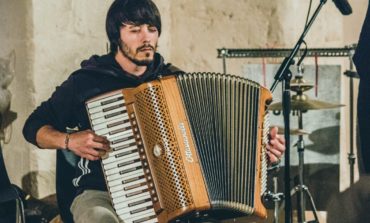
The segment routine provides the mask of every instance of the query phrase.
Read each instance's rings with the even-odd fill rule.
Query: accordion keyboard
[[[153,202],[151,196],[151,190],[146,178],[141,157],[140,150],[143,151],[141,146],[137,142],[134,131],[136,127],[131,124],[123,96],[121,91],[117,91],[112,94],[89,101],[86,105],[90,118],[91,127],[97,135],[105,136],[109,140],[112,151],[102,158],[102,165],[107,184],[108,191],[111,195],[113,206],[118,216],[126,223],[153,223],[158,222],[153,206]]]

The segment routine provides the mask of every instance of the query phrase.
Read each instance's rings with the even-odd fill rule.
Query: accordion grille
[[[235,76],[210,73],[181,74],[177,79],[178,83],[198,150],[204,175],[212,206],[215,208],[230,208],[246,214],[252,214],[255,208],[254,204],[256,186],[261,180],[257,173],[259,168],[262,168],[257,165],[267,161],[263,159],[266,154],[257,150],[259,143],[257,139],[261,131],[263,123],[259,122],[259,109],[261,92],[260,87],[257,83]]]
[[[156,177],[155,179],[161,187],[160,192],[166,196],[161,196],[164,207],[169,212],[192,205],[193,201],[190,191],[184,168],[182,164],[179,148],[171,122],[166,103],[161,86],[159,85],[154,85],[135,95],[136,100],[135,109],[140,119],[142,133],[145,138],[146,148],[155,148],[162,155],[160,155],[154,159],[150,159],[153,167],[152,172]],[[149,151],[149,153],[153,153],[153,151]]]

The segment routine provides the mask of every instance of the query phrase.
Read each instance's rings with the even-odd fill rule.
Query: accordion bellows
[[[261,197],[266,189],[266,148],[268,128],[266,105],[271,99],[270,92],[256,83],[240,77],[213,73],[184,74],[166,77],[129,89],[120,90],[103,95],[88,101],[86,105],[93,130],[98,134],[106,136],[110,140],[113,151],[102,158],[102,167],[117,215],[126,223],[157,222],[166,222],[185,219],[208,218],[224,219],[250,215],[266,218],[266,210],[261,201]]]

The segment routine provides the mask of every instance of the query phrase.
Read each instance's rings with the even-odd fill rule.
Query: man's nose
[[[145,42],[150,42],[150,41],[153,37],[153,33],[152,33],[146,28],[147,29],[143,29],[141,35],[142,33],[142,40]]]

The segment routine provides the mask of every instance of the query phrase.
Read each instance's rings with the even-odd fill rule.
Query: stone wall
[[[90,0],[81,0],[77,1],[67,0],[60,1],[32,0],[12,1],[0,0],[1,25],[0,40],[1,44],[0,57],[4,57],[14,49],[16,53],[16,76],[10,87],[13,94],[12,109],[18,113],[18,117],[14,124],[10,143],[2,146],[9,174],[14,183],[21,185],[22,178],[33,179],[26,186],[36,197],[43,197],[54,192],[55,158],[54,152],[37,150],[23,139],[21,132],[23,124],[29,113],[42,101],[48,98],[52,91],[74,70],[78,68],[81,60],[93,54],[102,54],[106,52],[107,44],[104,26],[106,11],[112,1]],[[230,48],[293,47],[303,28],[309,1],[297,1],[293,0],[275,1],[233,0],[228,1],[216,0],[178,0],[174,1],[162,0],[155,0],[162,14],[163,30],[158,49],[168,61],[187,71],[205,71],[222,72],[222,61],[218,58],[216,49],[224,47]],[[366,0],[351,1],[355,13],[349,17],[342,17],[332,2],[328,1],[306,38],[309,47],[340,47],[357,41],[365,11]],[[256,60],[239,60],[227,61],[228,73],[240,74],[244,63],[256,63]],[[348,66],[346,59],[333,62]],[[347,165],[345,149],[342,154],[343,164]],[[343,93],[346,92],[346,80],[343,80]],[[345,102],[348,97],[344,94],[341,101]],[[346,143],[346,131],[341,142]],[[348,120],[344,118],[342,124],[348,124]],[[324,63],[334,63],[323,59]],[[344,166],[343,173],[348,170]],[[314,5],[319,1],[313,1]]]

